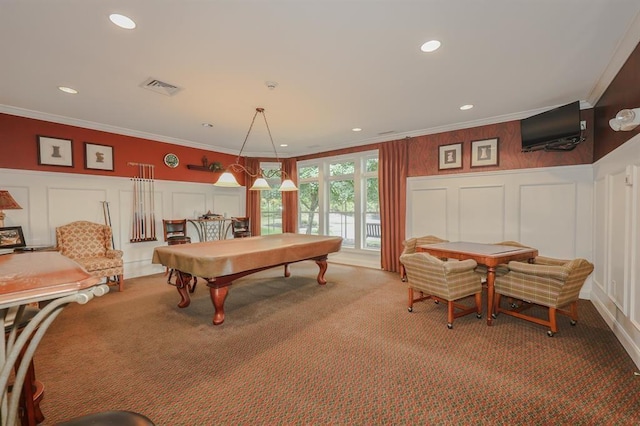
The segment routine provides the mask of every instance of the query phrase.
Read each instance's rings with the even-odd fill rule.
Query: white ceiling
[[[8,113],[236,154],[244,140],[256,107],[263,107],[280,157],[286,157],[514,119],[577,100],[592,107],[640,39],[640,0],[421,0],[128,0],[0,0],[0,111]],[[257,121],[244,151],[250,155],[273,154],[263,121]],[[151,77],[183,88],[172,97],[151,92],[139,86]],[[110,23],[108,15],[115,12],[131,16],[138,24],[136,30],[123,30]],[[431,55],[420,52],[420,44],[431,39],[441,40],[442,48]],[[67,95],[56,89],[60,84],[78,89],[79,95]],[[476,105],[469,111],[458,110],[463,103]],[[267,80],[279,83],[274,90],[267,89]],[[210,129],[200,125],[206,122],[214,124]]]

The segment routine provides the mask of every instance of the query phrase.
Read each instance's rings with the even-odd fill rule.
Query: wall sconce
[[[4,222],[5,214],[2,210],[15,209],[23,209],[13,198],[8,191],[4,190],[0,190],[0,228],[4,226]]]
[[[609,122],[610,127],[615,131],[630,131],[636,128],[640,123],[640,108],[633,109],[624,109],[618,112],[615,118],[611,119]]]

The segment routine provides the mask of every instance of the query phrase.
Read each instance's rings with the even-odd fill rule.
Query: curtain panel
[[[282,203],[283,207],[282,218],[282,233],[298,233],[298,228],[297,224],[298,216],[298,191],[292,191],[288,192],[282,192]],[[282,166],[283,170],[294,183],[298,187],[297,164],[296,158],[282,159]]]
[[[400,270],[399,257],[402,252],[402,243],[405,239],[406,207],[406,185],[408,165],[408,138],[381,144],[379,152],[379,189],[381,224],[381,268],[386,271],[395,272]]]
[[[246,192],[246,214],[250,219],[250,228],[252,236],[256,236],[261,235],[261,228],[260,191],[250,191],[249,189],[253,184],[256,178],[254,177],[247,177]],[[260,170],[260,160],[256,158],[246,158],[245,163],[246,166],[252,173]]]

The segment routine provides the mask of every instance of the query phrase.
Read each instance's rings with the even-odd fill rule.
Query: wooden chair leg
[[[479,317],[482,313],[482,294],[483,293],[479,292],[475,294],[475,302],[476,306],[477,314]]]
[[[550,325],[551,333],[555,334],[557,331],[556,310],[556,308],[550,307],[549,308],[549,321]]]
[[[448,309],[447,310],[447,326],[450,330],[451,329],[453,328],[454,314],[454,310],[455,306],[454,305],[454,301],[448,301],[447,304]]]

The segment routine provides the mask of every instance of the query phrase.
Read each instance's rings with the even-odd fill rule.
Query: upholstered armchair
[[[112,250],[112,232],[110,227],[103,225],[86,221],[78,221],[56,228],[57,250],[65,256],[70,258],[78,263],[94,276],[106,278],[108,284],[117,284],[120,292],[124,290],[122,250]]]
[[[416,253],[416,247],[420,245],[433,244],[439,243],[448,242],[448,240],[444,240],[432,235],[426,236],[409,238],[403,242],[404,249],[401,255],[410,254]],[[401,262],[400,267],[400,274],[402,282],[406,282],[406,272],[403,264]]]
[[[461,261],[454,260],[444,261],[427,253],[420,252],[411,254],[402,254],[400,260],[406,270],[408,286],[408,311],[413,312],[413,303],[429,299],[433,299],[438,303],[445,300],[447,304],[447,325],[451,330],[455,318],[476,312],[477,317],[481,319],[481,300],[482,286],[480,278],[473,270],[477,265],[476,261],[470,259]],[[455,302],[470,295],[475,295],[475,304],[471,307]],[[419,297],[414,298],[414,290],[420,292]]]
[[[571,325],[575,325],[578,319],[577,304],[580,291],[586,279],[592,273],[594,265],[584,259],[564,260],[538,256],[533,264],[523,262],[511,261],[508,265],[510,271],[505,275],[496,277],[494,307],[496,314],[502,313],[536,323],[550,328],[547,334],[552,337],[557,331],[556,313],[571,317]],[[532,305],[538,305],[548,308],[548,320],[527,315],[522,312]],[[505,296],[522,301],[520,305],[513,303],[508,310],[500,306],[501,296]]]

